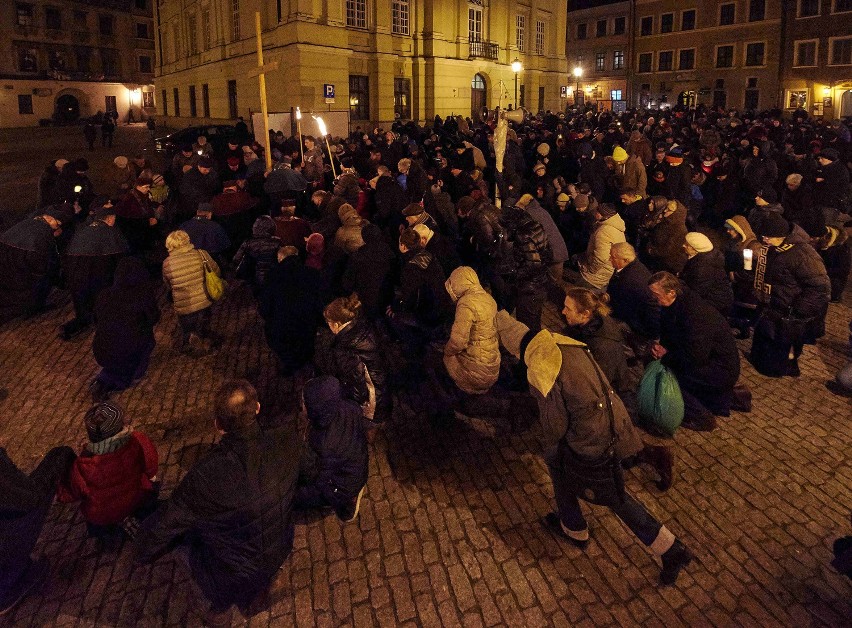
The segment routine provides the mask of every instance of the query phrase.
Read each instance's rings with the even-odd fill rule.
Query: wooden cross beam
[[[272,170],[272,160],[271,147],[269,144],[269,125],[265,78],[265,73],[278,68],[278,60],[265,65],[263,59],[261,20],[260,12],[255,12],[255,19],[258,65],[257,69],[250,72],[249,76],[258,76],[260,93],[261,109],[264,125],[264,143],[266,147],[265,156],[266,171]]]

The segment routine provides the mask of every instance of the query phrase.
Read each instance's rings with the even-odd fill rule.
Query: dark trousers
[[[191,334],[195,334],[203,338],[209,336],[210,332],[210,327],[211,307],[195,312],[178,316],[182,334],[181,341],[181,346],[185,345],[188,341]]]
[[[541,314],[544,304],[546,296],[546,282],[544,276],[535,280],[523,281],[519,281],[517,286],[515,308],[515,316],[518,321],[524,324],[532,331],[538,332],[541,328]]]
[[[346,506],[357,495],[350,495],[341,490],[337,487],[329,483],[323,484],[312,484],[298,487],[294,501],[294,509],[299,510],[313,509],[330,507],[336,509]]]
[[[129,358],[120,367],[112,365],[108,367],[104,367],[96,378],[112,390],[123,390],[130,386],[134,381],[142,378],[147,371],[149,364],[151,355],[155,346],[155,342],[153,338],[141,348],[137,354]]]
[[[0,516],[0,603],[13,593],[15,586],[28,569],[31,563],[30,555],[37,541],[43,527],[53,499],[58,481],[66,474],[76,456],[69,447],[58,447],[49,451],[45,457],[28,478],[36,491],[42,495],[41,503],[35,508],[21,515]]]

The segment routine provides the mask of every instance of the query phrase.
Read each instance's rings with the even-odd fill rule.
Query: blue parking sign
[[[335,98],[335,86],[332,84],[324,84],[324,98],[331,99]]]

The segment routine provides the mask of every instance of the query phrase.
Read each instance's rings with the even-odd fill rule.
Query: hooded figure
[[[150,277],[142,261],[134,257],[123,257],[116,267],[113,286],[102,290],[97,299],[95,306],[96,329],[92,347],[95,358],[102,369],[96,380],[99,394],[104,395],[111,390],[120,390],[128,387],[132,382],[145,374],[155,343],[153,330],[161,315],[150,281]]]
[[[348,254],[352,254],[364,245],[364,241],[361,234],[361,230],[366,223],[364,219],[359,216],[356,209],[348,203],[346,203],[339,207],[338,213],[342,226],[337,229],[334,242],[336,246],[344,251]]]
[[[466,265],[454,270],[445,284],[448,293],[456,306],[455,315],[449,339],[444,349],[443,362],[448,372],[457,386],[463,391],[470,394],[481,394],[487,392],[497,381],[500,369],[500,355],[495,316],[497,312],[496,302],[482,287],[474,270]]]
[[[278,250],[281,246],[281,241],[276,235],[276,224],[274,219],[269,216],[263,215],[256,219],[252,228],[252,237],[242,244],[234,256],[233,261],[237,268],[237,276],[251,281],[253,289],[256,294],[266,285],[267,275],[277,261]]]
[[[355,402],[345,398],[339,381],[333,376],[320,376],[307,382],[304,387],[303,396],[309,423],[307,443],[300,466],[300,477],[294,505],[297,509],[304,508],[332,507],[342,521],[350,521],[357,516],[358,508],[368,477],[368,452],[367,439],[363,424],[361,407]]]

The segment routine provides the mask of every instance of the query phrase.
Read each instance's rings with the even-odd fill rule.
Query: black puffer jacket
[[[841,199],[849,193],[850,179],[849,168],[839,159],[824,166],[820,166],[815,176],[824,180],[815,183],[813,191],[814,204],[823,207],[838,208]]]
[[[430,326],[441,324],[452,320],[454,307],[445,287],[446,278],[440,265],[431,253],[422,249],[416,252],[408,251],[405,255],[400,280],[401,285],[399,301],[393,308],[395,312],[408,312],[414,314],[418,320]]]
[[[321,373],[333,376],[339,380],[345,398],[353,400],[361,406],[369,402],[371,385],[374,390],[376,407],[373,419],[379,423],[390,418],[392,407],[392,396],[388,386],[386,363],[374,331],[367,321],[359,316],[341,330],[335,335],[326,329],[322,329],[317,340],[316,355],[317,366]]]
[[[524,211],[514,207],[508,208],[504,216],[504,221],[508,228],[513,246],[513,252],[517,268],[516,273],[519,281],[537,280],[546,274],[548,266],[553,263],[553,254],[543,226]]]
[[[349,256],[345,272],[342,279],[342,287],[347,293],[356,292],[368,314],[374,317],[383,315],[393,296],[393,288],[391,278],[391,271],[396,258],[377,226],[368,223],[361,229],[361,236],[365,244]]]
[[[252,238],[244,242],[234,256],[233,261],[237,266],[239,277],[251,280],[256,289],[260,289],[266,285],[269,272],[277,262],[277,252],[282,245],[280,239],[275,236],[276,226],[274,219],[268,216],[260,216],[255,222],[252,229]]]
[[[734,301],[731,283],[725,270],[725,262],[724,255],[716,249],[706,252],[698,253],[688,260],[679,276],[685,284],[722,314],[728,316]]]
[[[789,313],[798,318],[814,318],[823,320],[829,300],[831,287],[829,278],[822,260],[818,253],[808,244],[796,241],[792,232],[780,246],[768,247],[766,251],[766,269],[763,278],[763,286],[772,286],[769,290],[769,307],[785,316]],[[759,278],[756,282],[756,287],[760,288]]]
[[[344,397],[340,382],[332,376],[322,376],[306,382],[303,395],[310,426],[305,453],[302,463],[300,482],[321,486],[330,486],[339,490],[343,497],[354,498],[368,479],[368,450],[361,409],[355,402]]]

